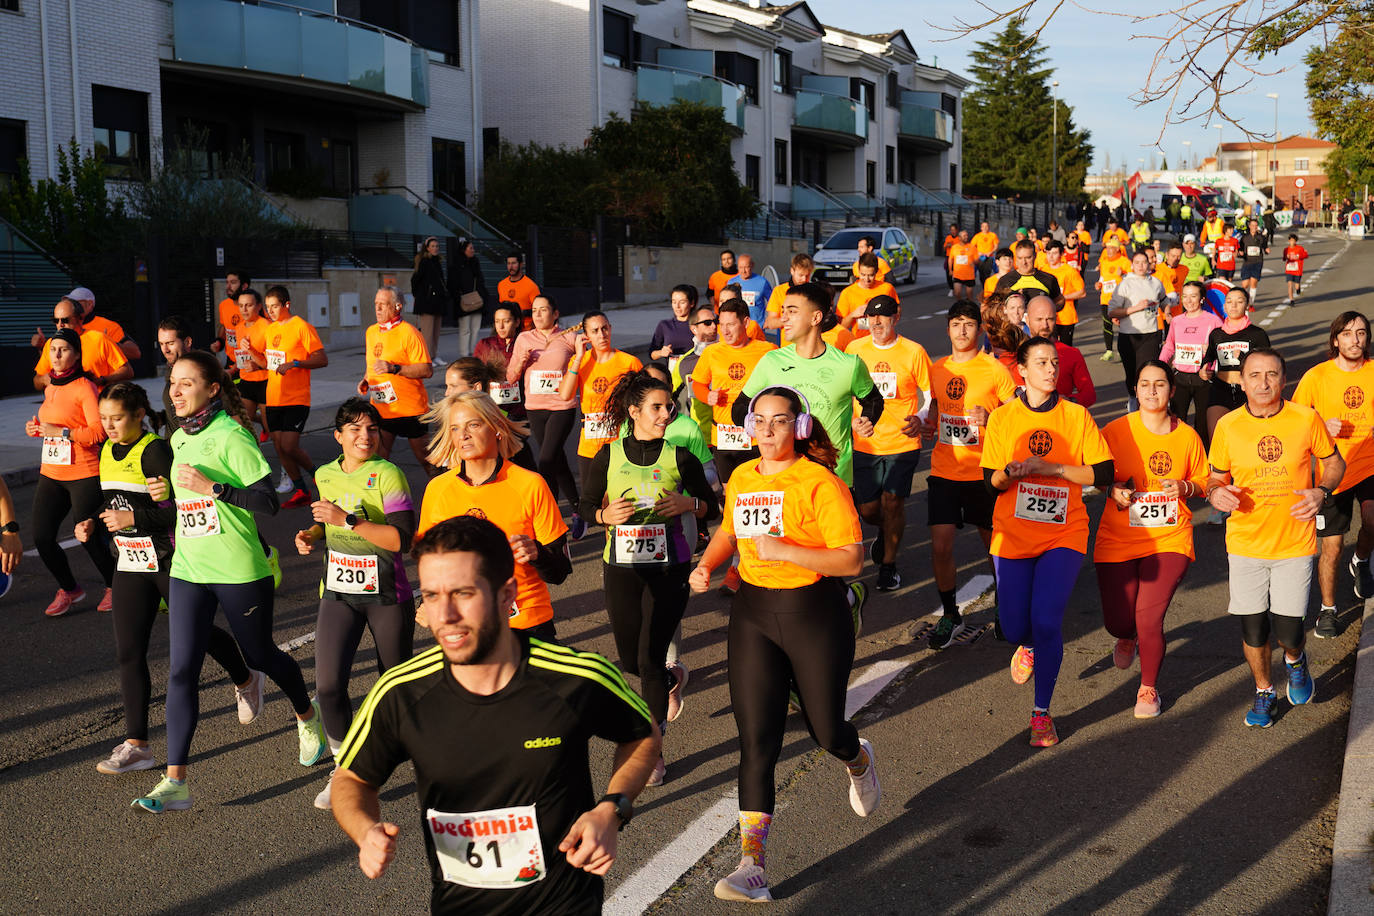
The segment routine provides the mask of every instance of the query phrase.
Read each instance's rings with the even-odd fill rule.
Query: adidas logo
[[[535,749],[551,747],[561,745],[561,737],[544,737],[526,740],[523,745],[525,749]]]

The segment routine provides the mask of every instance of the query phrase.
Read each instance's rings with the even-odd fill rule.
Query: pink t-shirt
[[[1183,312],[1172,319],[1165,341],[1161,349],[1159,358],[1178,372],[1197,373],[1201,367],[1211,331],[1222,326],[1222,320],[1213,313],[1204,309],[1194,316]]]
[[[565,400],[557,396],[559,385],[574,353],[575,334],[555,332],[550,336],[539,330],[528,330],[518,334],[507,367],[507,381],[523,381],[524,403],[527,410],[562,410],[572,408],[578,403],[577,395]]]

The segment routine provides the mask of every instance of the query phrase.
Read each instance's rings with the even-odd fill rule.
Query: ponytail
[[[605,414],[606,428],[620,430],[629,418],[629,407],[641,405],[650,392],[657,390],[666,392],[672,398],[671,386],[643,368],[620,376],[607,397],[604,410]]]

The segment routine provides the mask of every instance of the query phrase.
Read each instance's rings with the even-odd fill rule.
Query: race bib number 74
[[[433,839],[437,858],[444,880],[471,888],[494,890],[518,888],[543,879],[546,871],[535,806],[531,805],[468,813],[451,813],[427,809],[426,824]]]

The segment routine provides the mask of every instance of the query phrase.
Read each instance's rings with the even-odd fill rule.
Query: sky
[[[1090,129],[1094,155],[1091,173],[1101,173],[1109,158],[1114,172],[1125,157],[1130,171],[1150,164],[1152,152],[1157,163],[1167,157],[1171,167],[1178,167],[1185,154],[1199,161],[1215,153],[1219,132],[1201,120],[1169,125],[1159,140],[1168,109],[1163,102],[1139,107],[1130,99],[1145,82],[1158,42],[1147,38],[1133,38],[1133,34],[1159,30],[1157,23],[1134,24],[1127,18],[1094,12],[1066,2],[1040,36],[1061,97],[1072,107],[1076,126]],[[942,13],[948,7],[925,0],[808,0],[809,6],[824,23],[862,33],[878,33],[903,28],[922,61],[969,77],[970,54],[979,40],[990,39],[1000,27],[989,27],[988,33],[956,38],[940,30],[952,24]],[[1276,74],[1258,77],[1227,102],[1228,112],[1249,130],[1269,140],[1275,129],[1275,102],[1266,94],[1278,93],[1278,130],[1281,137],[1293,134],[1315,135],[1306,101],[1304,53],[1322,38],[1318,35],[1303,40],[1261,63],[1264,71]],[[1224,143],[1247,140],[1239,128],[1226,123],[1221,134]],[[962,16],[972,20],[985,11],[973,3],[957,4]],[[1041,0],[1027,21],[1037,25],[1050,7]],[[1017,0],[986,0],[994,11],[1012,9]],[[1120,37],[1109,44],[1102,37],[1112,31]],[[862,22],[855,22],[852,12],[862,10]],[[1108,8],[1086,0],[1083,5]]]

